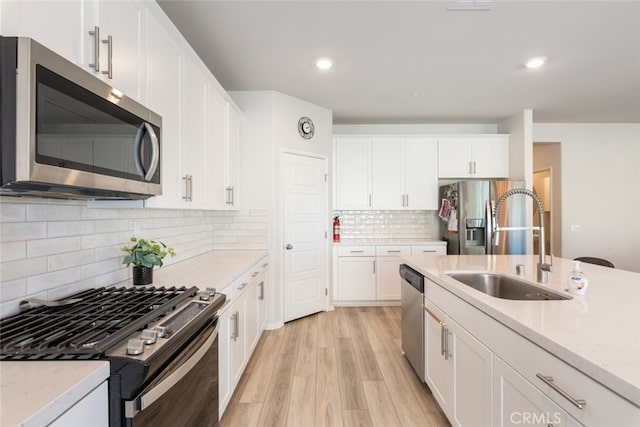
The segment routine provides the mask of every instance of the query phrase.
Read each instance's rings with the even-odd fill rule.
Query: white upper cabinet
[[[437,209],[438,167],[437,140],[428,138],[378,137],[374,138],[358,137],[336,137],[336,198],[335,209],[413,209],[418,210]]]
[[[85,39],[84,28],[84,9],[82,0],[76,0],[63,2],[43,1],[24,1],[3,1],[1,17],[2,21],[2,35],[9,36],[27,36],[32,38],[36,41],[84,68],[84,54],[82,47],[89,40]],[[56,22],[55,29],[52,25],[52,19]]]
[[[146,41],[145,21],[146,9],[144,4],[131,1],[113,1],[98,0],[85,2],[85,10],[86,16],[84,30],[86,53],[84,62],[85,67],[108,84],[118,89],[131,98],[141,101],[143,92],[143,81],[145,77],[146,65],[145,47]],[[89,65],[95,64],[96,56],[99,60],[99,71]],[[95,35],[96,26],[98,30],[98,44]],[[156,35],[149,33],[153,38]]]
[[[336,159],[335,180],[336,187],[334,209],[371,209],[371,140],[366,138],[338,138],[335,142],[335,155]]]
[[[148,32],[154,36],[148,38],[147,62],[146,97],[148,107],[162,117],[161,148],[161,159],[162,195],[146,199],[145,206],[167,208],[179,207],[183,205],[182,192],[183,190],[181,160],[180,109],[181,85],[180,79],[184,56],[167,31],[153,16],[149,16],[148,23]]]
[[[396,138],[374,138],[372,145],[372,208],[377,209],[401,209],[404,205],[404,165],[403,140]],[[342,181],[337,183],[342,186]]]
[[[229,209],[239,209],[240,198],[239,179],[240,160],[239,155],[240,150],[241,124],[242,113],[230,102],[226,102],[226,109],[224,155],[224,189],[225,195],[224,208]]]
[[[438,145],[436,139],[424,138],[405,139],[404,146],[404,180],[405,208],[415,210],[438,210]]]
[[[490,135],[474,137],[458,137],[438,138],[438,161],[440,178],[507,178],[509,174],[509,144],[508,135]]]

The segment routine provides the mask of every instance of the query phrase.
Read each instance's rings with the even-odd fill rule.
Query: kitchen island
[[[516,277],[516,265],[524,264],[524,279],[535,284],[537,256],[511,255],[497,256],[464,255],[460,256],[402,256],[404,262],[425,276],[425,307],[430,294],[440,296],[461,308],[456,321],[475,320],[468,325],[470,333],[496,354],[521,358],[524,364],[535,365],[538,361],[535,351],[542,349],[562,362],[568,368],[573,368],[615,394],[630,409],[633,422],[640,420],[640,274],[582,263],[582,269],[590,281],[586,296],[572,296],[569,300],[538,301],[506,300],[487,295],[449,277],[448,272],[494,272]],[[538,286],[566,295],[566,281],[574,265],[571,260],[555,258],[556,272],[549,274],[548,284]],[[499,339],[501,327],[506,333],[523,338],[527,345],[535,344],[530,352],[510,348]],[[573,408],[567,411],[580,422],[585,422],[583,409]],[[590,412],[599,402],[590,401],[585,405]],[[544,384],[537,384],[534,372],[532,383],[546,392]],[[581,388],[573,388],[575,394],[580,394]],[[566,384],[569,389],[576,384]]]

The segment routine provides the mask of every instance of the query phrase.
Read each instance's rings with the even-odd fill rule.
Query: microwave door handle
[[[139,128],[135,138],[134,151],[134,161],[138,174],[147,182],[151,180],[157,169],[159,162],[159,142],[155,132],[149,123],[144,122]],[[142,162],[140,151],[143,137],[145,132],[149,134],[151,141],[151,159],[149,167],[146,171]]]
[[[158,138],[153,128],[149,123],[145,122],[144,126],[150,137],[151,141],[152,148],[152,152],[151,159],[148,171],[144,177],[146,181],[150,181],[155,173],[158,167],[160,150]]]
[[[144,125],[148,123],[144,122],[138,129],[134,142],[134,163],[139,176],[145,179],[145,174],[144,167],[142,161],[140,152],[143,138],[145,130],[146,129]]]

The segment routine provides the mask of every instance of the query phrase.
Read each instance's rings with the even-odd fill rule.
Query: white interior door
[[[327,272],[327,241],[326,230],[328,222],[327,217],[327,185],[325,181],[326,159],[321,159],[285,153],[283,160],[283,204],[284,318],[285,322],[324,310],[326,306]]]

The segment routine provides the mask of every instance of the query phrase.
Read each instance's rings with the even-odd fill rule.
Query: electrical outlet
[[[570,226],[570,231],[573,232],[581,232],[581,225],[577,225],[573,224],[571,225]]]

